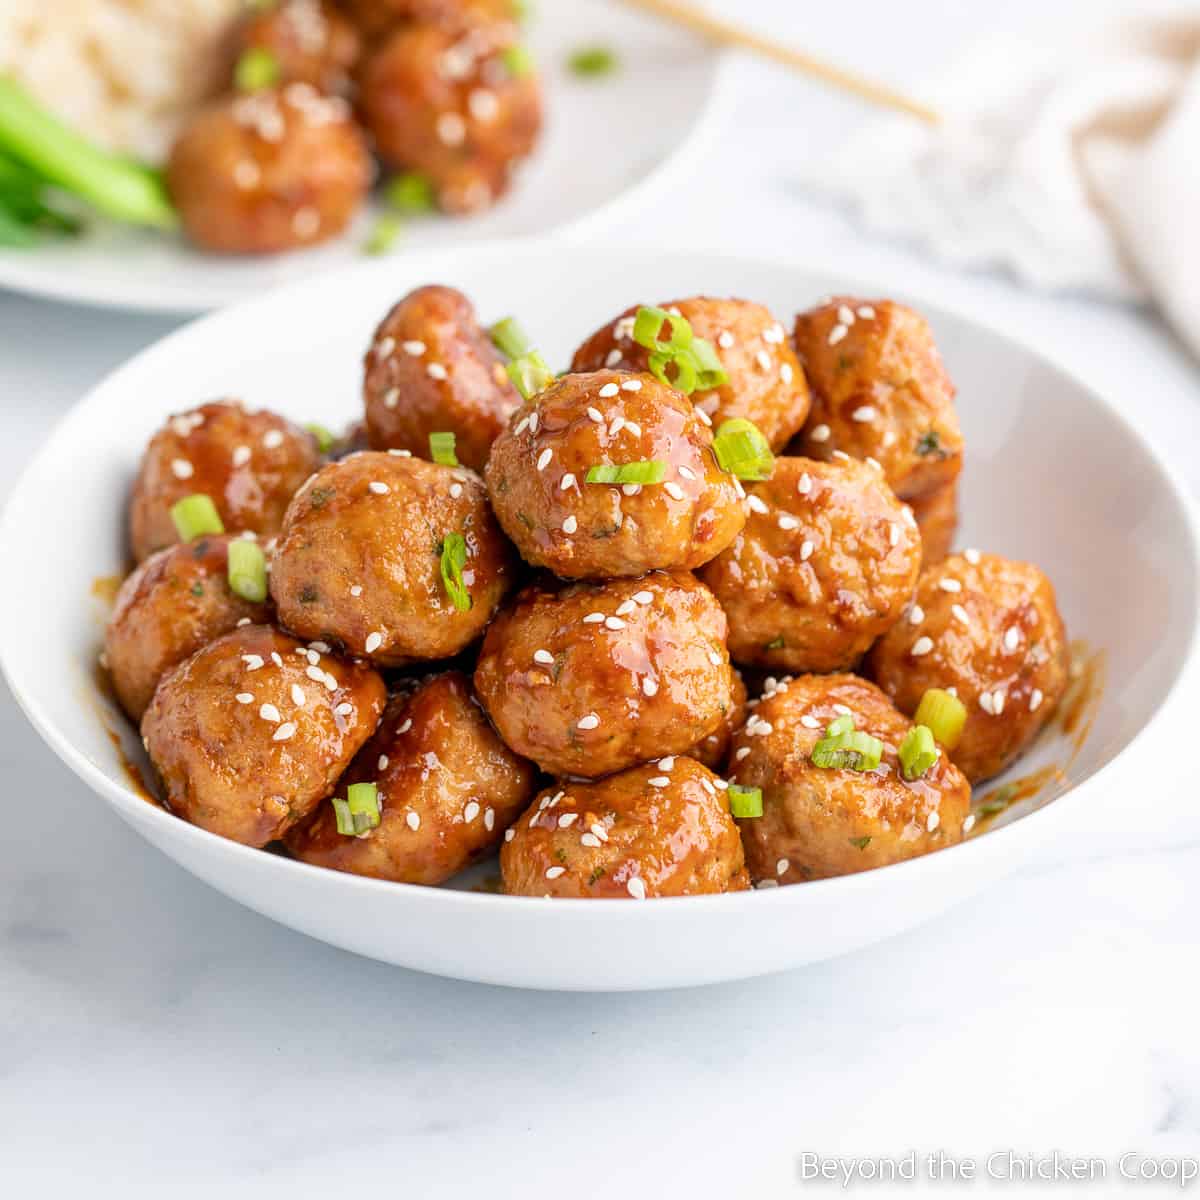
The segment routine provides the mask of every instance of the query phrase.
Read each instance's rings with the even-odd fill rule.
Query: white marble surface
[[[192,880],[136,837],[50,755],[5,695],[0,700],[0,777],[8,813],[0,845],[0,1196],[309,1195],[363,1184],[410,1196],[796,1195],[799,1153],[874,1155],[939,1149],[981,1160],[994,1150],[1062,1151],[1115,1158],[1122,1151],[1195,1156],[1200,1148],[1200,1062],[1196,957],[1200,885],[1200,815],[1183,758],[1166,771],[1148,764],[1144,785],[1097,806],[1094,820],[1001,886],[913,933],[836,962],[764,980],[690,992],[616,997],[531,994],[446,982],[360,960],[268,923]],[[861,113],[767,68],[742,66],[732,124],[699,175],[664,182],[654,213],[621,237],[798,256],[811,264],[930,293],[1031,343],[1123,401],[1200,495],[1200,373],[1153,317],[1078,299],[1027,295],[1000,278],[949,275],[894,246],[863,242],[836,212],[811,205],[790,183],[789,158],[826,151]],[[169,328],[159,320],[57,307],[0,294],[0,487],[5,489],[54,421],[102,373]],[[813,12],[785,0],[749,0],[739,11],[895,80],[915,80],[988,24],[1028,21],[1047,7],[1020,0],[998,13],[947,0]],[[5,564],[6,585],[52,587],[33,564]],[[833,1194],[837,1182],[806,1185]]]

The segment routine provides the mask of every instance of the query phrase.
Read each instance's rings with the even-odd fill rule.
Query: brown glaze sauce
[[[117,754],[118,760],[132,790],[147,802],[157,807],[161,805],[142,769],[128,754],[125,748],[121,733],[114,722],[125,721],[123,717],[113,715],[119,713],[119,707],[109,674],[105,667],[97,659],[92,670],[92,682],[96,693],[88,693],[87,699],[94,709]],[[97,702],[97,694],[106,703]]]

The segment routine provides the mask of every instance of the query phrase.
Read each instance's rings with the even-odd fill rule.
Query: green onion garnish
[[[898,752],[903,776],[908,782],[922,777],[937,761],[940,753],[930,729],[922,724],[917,724],[907,733],[900,746]]]
[[[304,427],[316,440],[319,452],[327,455],[336,441],[335,435],[326,427],[318,423],[307,423]]]
[[[335,813],[336,825],[338,833],[347,836],[356,836],[353,819],[350,813],[347,799],[332,796],[331,800]]]
[[[668,353],[688,348],[693,342],[693,333],[689,322],[684,318],[657,307],[643,306],[638,309],[634,322],[632,337],[635,342],[648,350]],[[661,336],[663,328],[671,328],[670,336],[664,340]]]
[[[727,384],[728,377],[713,346],[704,339],[695,337],[688,321],[683,317],[654,306],[642,306],[635,316],[632,337],[637,344],[650,351],[648,362],[649,369],[660,381],[685,394],[690,394],[698,388],[707,390]],[[664,328],[671,330],[667,338],[662,336]],[[674,368],[673,376],[667,368]]]
[[[527,338],[514,318],[506,317],[489,328],[489,335],[496,348],[509,359],[516,359],[528,353],[531,347]]]
[[[938,743],[952,751],[958,745],[967,717],[966,707],[957,697],[942,689],[930,688],[923,694],[913,718],[915,724],[926,726]]]
[[[722,423],[713,442],[713,449],[721,468],[743,480],[758,481],[769,479],[773,471],[774,457],[765,437],[751,421],[740,418],[735,418]]]
[[[467,549],[465,540],[461,534],[451,532],[443,541],[440,552],[440,569],[443,586],[458,611],[468,611],[472,604],[471,597],[464,582],[462,573],[467,559]]]
[[[501,51],[500,58],[505,69],[512,78],[517,79],[524,78],[532,74],[535,68],[535,61],[530,51],[523,45],[517,44],[508,47]]]
[[[379,825],[381,820],[380,805],[377,785],[372,782],[348,785],[346,798],[332,797],[332,803],[334,808],[338,833],[347,836],[361,836]]]
[[[855,728],[854,718],[850,715],[841,715],[831,722],[826,731],[826,737],[836,737],[846,733],[852,732]]]
[[[538,352],[532,351],[513,360],[506,367],[507,374],[524,399],[528,399],[532,396],[542,391],[554,380],[555,376]]]
[[[267,576],[265,554],[255,541],[240,539],[230,543],[228,549],[227,575],[230,588],[235,594],[252,603],[262,603],[267,598]]]
[[[658,484],[664,480],[666,472],[666,464],[658,460],[648,460],[615,465],[603,464],[592,466],[586,474],[586,483],[609,484]]]
[[[444,466],[453,467],[459,466],[455,448],[456,442],[456,435],[452,432],[434,432],[429,435],[430,456],[433,462]]]
[[[728,377],[712,344],[703,338],[693,338],[690,350],[698,372],[696,388],[703,391],[722,386],[728,382]]]
[[[601,46],[579,48],[571,53],[568,59],[568,66],[574,74],[586,77],[597,77],[609,74],[616,70],[619,64],[617,56],[611,49]]]
[[[844,714],[831,722],[824,737],[816,743],[812,751],[811,760],[818,768],[847,769],[857,771],[868,771],[880,766],[884,743],[866,733],[855,729],[853,717]]]
[[[395,213],[384,213],[376,221],[363,247],[365,254],[380,255],[390,252],[402,236],[404,229],[404,221]]]
[[[386,185],[383,192],[386,203],[399,212],[411,215],[431,212],[436,206],[436,197],[432,181],[425,175],[418,172],[408,172],[393,177]]]
[[[225,533],[223,524],[212,498],[206,494],[198,493],[186,497],[176,502],[170,509],[170,515],[181,540],[188,542],[200,536]]]
[[[651,373],[663,383],[686,395],[690,395],[697,386],[699,375],[695,362],[688,350],[676,352],[656,352],[649,355],[648,364]],[[667,372],[667,366],[674,366],[675,374],[673,379]]]
[[[275,55],[261,47],[251,47],[244,51],[236,63],[234,74],[235,87],[242,92],[252,92],[271,87],[279,81],[281,72],[279,62]]]
[[[731,783],[726,791],[729,798],[731,815],[737,818],[754,818],[763,816],[762,789],[755,787],[748,787]]]

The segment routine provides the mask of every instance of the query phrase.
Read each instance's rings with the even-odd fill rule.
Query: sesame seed
[[[528,428],[530,421],[530,417],[527,415],[522,418],[517,424],[513,430],[514,436],[520,436]]]
[[[260,707],[259,712],[259,716],[264,720],[274,723],[278,723],[281,719],[279,711],[273,704],[267,703],[263,703]]]
[[[262,437],[262,445],[268,449],[274,449],[279,447],[283,444],[284,438],[283,433],[278,430],[270,430]]]
[[[406,815],[406,823],[410,829],[415,832],[419,830],[421,822],[419,814],[413,811],[409,811]]]
[[[590,832],[586,832],[580,836],[580,843],[591,848],[597,848],[601,845],[600,841],[595,835]]]
[[[722,655],[715,650],[709,649],[708,656],[711,665],[716,666],[722,665],[723,661]]]
[[[329,691],[333,692],[337,690],[339,686],[337,679],[330,672],[325,672],[322,679],[323,686]]]
[[[564,813],[559,816],[557,824],[561,828],[568,828],[576,822],[578,818],[578,813]]]
[[[965,818],[962,827],[964,835],[970,832],[976,822],[976,816],[972,813]]]
[[[310,664],[306,669],[305,673],[307,677],[318,683],[323,682],[324,678],[324,673],[319,666]]]
[[[598,612],[592,612],[583,618],[583,623],[590,624],[602,623],[605,619],[605,614]]]
[[[1015,626],[1010,626],[1006,631],[1003,638],[1004,649],[1010,653],[1014,652],[1018,649],[1020,642],[1020,630]]]
[[[895,430],[888,429],[884,432],[882,438],[882,444],[884,448],[889,448],[895,444],[898,435]]]
[[[377,761],[377,769],[380,771],[386,770],[389,764],[389,757],[385,754],[381,754]]]
[[[190,478],[194,473],[194,468],[191,462],[181,458],[177,458],[171,462],[171,468],[174,475],[181,480]]]
[[[956,603],[951,606],[951,614],[964,625],[970,625],[970,620],[969,615],[966,610],[961,604]]]
[[[623,416],[617,415],[610,424],[608,431],[610,437],[614,436],[624,428],[626,423]]]
[[[978,565],[981,559],[981,555],[979,550],[975,548],[966,548],[963,553],[966,560],[973,565]]]
[[[915,603],[910,610],[908,616],[908,620],[910,624],[916,626],[921,624],[925,617],[924,609]]]
[[[577,728],[584,731],[589,731],[597,728],[601,722],[599,718],[594,712],[586,715],[577,722]]]
[[[473,800],[468,802],[463,811],[463,818],[466,823],[471,823],[477,818],[480,812],[480,804]]]
[[[622,493],[627,496],[632,496],[639,495],[642,490],[642,485],[634,483],[621,484]]]
[[[402,348],[407,355],[414,357],[421,357],[426,353],[427,347],[423,341],[417,340],[407,340],[402,343]]]
[[[667,481],[664,485],[664,489],[671,498],[677,501],[682,501],[685,497],[683,490],[677,484],[672,481]]]
[[[495,94],[488,89],[473,89],[468,96],[468,107],[471,114],[476,120],[486,123],[494,120],[499,112],[499,102]]]
[[[769,370],[771,365],[771,355],[765,350],[759,350],[755,356],[756,363],[764,371]]]
[[[411,718],[407,718],[397,729],[397,734],[401,735],[408,732],[412,727],[413,723]]]
[[[251,448],[245,445],[240,445],[234,449],[232,456],[232,462],[235,467],[240,467],[245,465],[251,460]]]
[[[961,592],[962,588],[961,582],[955,579],[949,578],[943,578],[938,581],[938,587],[942,590],[948,593],[955,594]]]
[[[604,619],[604,624],[607,629],[614,631],[618,631],[626,628],[626,622],[619,617],[615,616],[609,616]]]
[[[696,473],[692,469],[685,465],[681,465],[678,469],[680,476],[690,481],[697,479]]]
[[[618,395],[620,389],[618,384],[614,382],[610,382],[600,387],[598,395],[602,398],[610,398]]]
[[[365,650],[367,654],[372,653],[378,649],[382,644],[383,640],[382,634],[378,632],[373,632],[368,635],[365,644]]]
[[[693,410],[696,416],[707,426],[711,427],[712,423],[712,420],[708,413],[702,408],[697,406]]]
[[[808,560],[814,552],[814,543],[810,540],[805,540],[800,547],[800,559],[802,562]]]
[[[979,705],[982,710],[990,714],[994,715],[994,708],[992,694],[986,691],[979,695]]]
[[[807,495],[811,493],[813,482],[811,476],[807,473],[803,473],[800,478],[797,484],[797,492],[801,495]]]
[[[463,490],[462,485],[456,481],[450,486],[449,493],[452,499],[457,499],[462,496]]]
[[[780,369],[780,379],[786,385],[790,385],[794,379],[794,370],[790,363],[783,363]]]
[[[437,117],[436,126],[437,137],[447,146],[459,146],[464,142],[466,135],[466,123],[459,114],[452,112],[444,112]]]
[[[539,413],[535,410],[528,415],[530,433],[536,434],[539,426],[540,418]]]
[[[252,703],[255,697],[250,693],[242,692],[244,693],[238,693],[235,698],[239,704],[246,705]]]
[[[1042,689],[1034,688],[1030,696],[1029,703],[1029,712],[1036,712],[1043,702],[1044,696]]]
[[[614,348],[608,352],[605,361],[605,367],[612,368],[621,362],[623,356],[620,348]]]
[[[719,346],[724,349],[730,349],[734,344],[734,336],[728,331],[722,331],[718,337],[717,341]]]
[[[369,484],[369,490],[373,493],[379,495],[388,494],[390,490],[387,484],[380,481],[371,481]]]
[[[634,876],[629,879],[626,886],[629,895],[636,899],[641,900],[645,898],[646,894],[646,889],[643,881],[639,876]]]
[[[632,599],[639,604],[645,606],[653,603],[653,593],[644,590],[633,594]]]
[[[554,866],[547,869],[544,876],[548,879],[556,879],[565,873],[565,868],[561,866]]]
[[[993,691],[992,696],[993,713],[997,716],[1002,715],[1005,706],[1006,692],[1003,688],[998,688]]]
[[[632,379],[621,383],[622,390],[633,393],[642,390],[642,382],[637,379]]]
[[[510,828],[505,831],[504,838],[505,842],[511,842],[515,836],[515,829]],[[409,815],[415,815],[414,813]]]
[[[247,654],[241,656],[246,666],[247,670],[252,671],[260,669],[264,666],[264,659],[260,656],[256,654]]]
[[[645,695],[650,698],[654,697],[657,693],[659,689],[657,682],[649,677],[645,677],[642,682],[642,690]]]
[[[291,739],[296,732],[297,727],[294,722],[285,722],[277,727],[273,735],[273,741],[286,741]]]
[[[380,340],[375,348],[377,357],[382,358],[390,357],[394,350],[396,345],[395,339],[389,336]]]
[[[588,417],[594,422],[600,424],[604,424],[604,418],[600,411],[594,407],[588,407],[587,412]]]
[[[901,531],[899,525],[894,522],[889,522],[888,529],[889,545],[894,548],[898,545],[901,535]]]
[[[636,611],[636,605],[633,599],[627,599],[617,608],[616,613],[618,617],[622,616],[626,616]]]
[[[578,525],[577,518],[572,513],[562,522],[562,531],[568,535],[572,535],[577,531]]]
[[[427,375],[434,380],[443,381],[448,378],[448,373],[446,367],[440,363],[432,362],[427,364],[426,369]]]
[[[795,517],[788,514],[783,514],[778,519],[778,526],[781,530],[788,531],[793,530],[799,527],[799,521]]]
[[[536,469],[540,471],[544,470],[551,460],[553,456],[553,452],[551,448],[547,447],[541,453],[536,461]]]
[[[800,719],[800,723],[805,727],[811,729],[819,729],[821,725],[820,721],[810,714],[805,714]]]
[[[282,659],[278,653],[279,652],[272,651],[270,655],[273,663],[278,667],[282,668],[283,664]]]
[[[589,827],[589,831],[601,842],[606,842],[609,840],[607,830],[603,824],[596,822]]]
[[[353,704],[347,702],[343,702],[336,706],[334,710],[336,714],[344,717],[353,715],[355,711]]]
[[[926,830],[931,833],[937,829],[940,823],[940,816],[938,811],[935,809],[930,812],[926,822]]]
[[[831,330],[827,340],[829,345],[835,345],[841,341],[846,335],[848,331],[847,325],[841,324],[837,324]]]
[[[495,812],[492,807],[488,807],[484,813],[484,826],[489,832],[494,829],[495,821]]]
[[[576,485],[576,477],[574,473],[565,473],[560,481],[560,490],[567,490]]]
[[[302,688],[297,684],[292,684],[290,690],[291,700],[298,706],[304,706],[306,702],[306,695]]]
[[[781,876],[786,873],[790,865],[789,860],[785,858],[780,858],[776,864],[776,872],[777,876]]]
[[[877,416],[877,410],[872,405],[865,405],[857,408],[852,412],[852,419],[857,422],[866,423],[874,421]]]
[[[667,788],[670,784],[670,779],[665,776],[656,776],[651,778],[647,781],[650,786],[657,788]]]
[[[857,310],[857,315],[864,319],[873,319],[876,315],[875,310],[871,305],[862,305]]]
[[[237,627],[243,627],[252,623],[251,618],[247,617],[244,617],[239,619],[237,623]]]
[[[811,441],[815,442],[822,443],[828,440],[830,436],[830,429],[828,425],[822,423],[814,427],[810,432],[809,437]]]
[[[920,657],[926,655],[932,651],[933,647],[933,640],[927,636],[921,636],[913,645],[910,652],[913,657]]]
[[[853,715],[852,711],[847,705],[836,703],[832,705],[834,711],[843,716],[851,716]]]
[[[759,496],[752,494],[747,497],[747,504],[750,510],[761,515],[766,515],[769,510],[767,505]]]
[[[545,665],[553,665],[555,660],[553,654],[544,649],[540,649],[534,652],[533,657],[534,662]]]
[[[735,761],[741,761],[750,754],[750,747],[740,747],[735,754]]]
[[[831,457],[835,460],[846,462],[850,462],[850,455],[841,450],[833,450],[831,453]]]
[[[837,315],[840,322],[848,326],[853,324],[855,319],[854,312],[845,304],[839,306]]]
[[[672,770],[675,764],[675,755],[664,757],[658,760],[658,764],[661,769],[668,772]]]

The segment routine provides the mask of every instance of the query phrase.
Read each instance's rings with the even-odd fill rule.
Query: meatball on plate
[[[1092,826],[1105,806],[1157,807],[1190,785],[1178,738],[1200,698],[1200,549],[1191,501],[1120,410],[1034,354],[924,299],[779,263],[558,242],[399,257],[275,292],[182,329],[128,364],[74,407],[17,483],[0,522],[0,551],[13,579],[0,593],[0,660],[15,697],[58,754],[134,828],[190,871],[257,912],[353,952],[447,976],[526,987],[592,990],[670,987],[749,977],[860,949],[932,919]],[[670,314],[689,297],[734,297],[752,307],[779,364],[797,317],[825,323],[799,347],[813,410],[783,448],[747,408],[713,418],[700,406],[750,366],[714,325]],[[572,363],[581,345],[631,310],[645,362]],[[188,889],[164,889],[159,917],[189,936]],[[906,439],[934,421],[945,459],[917,454]],[[37,800],[55,821],[71,817],[49,785]],[[814,421],[830,425],[830,440],[807,444]]]

